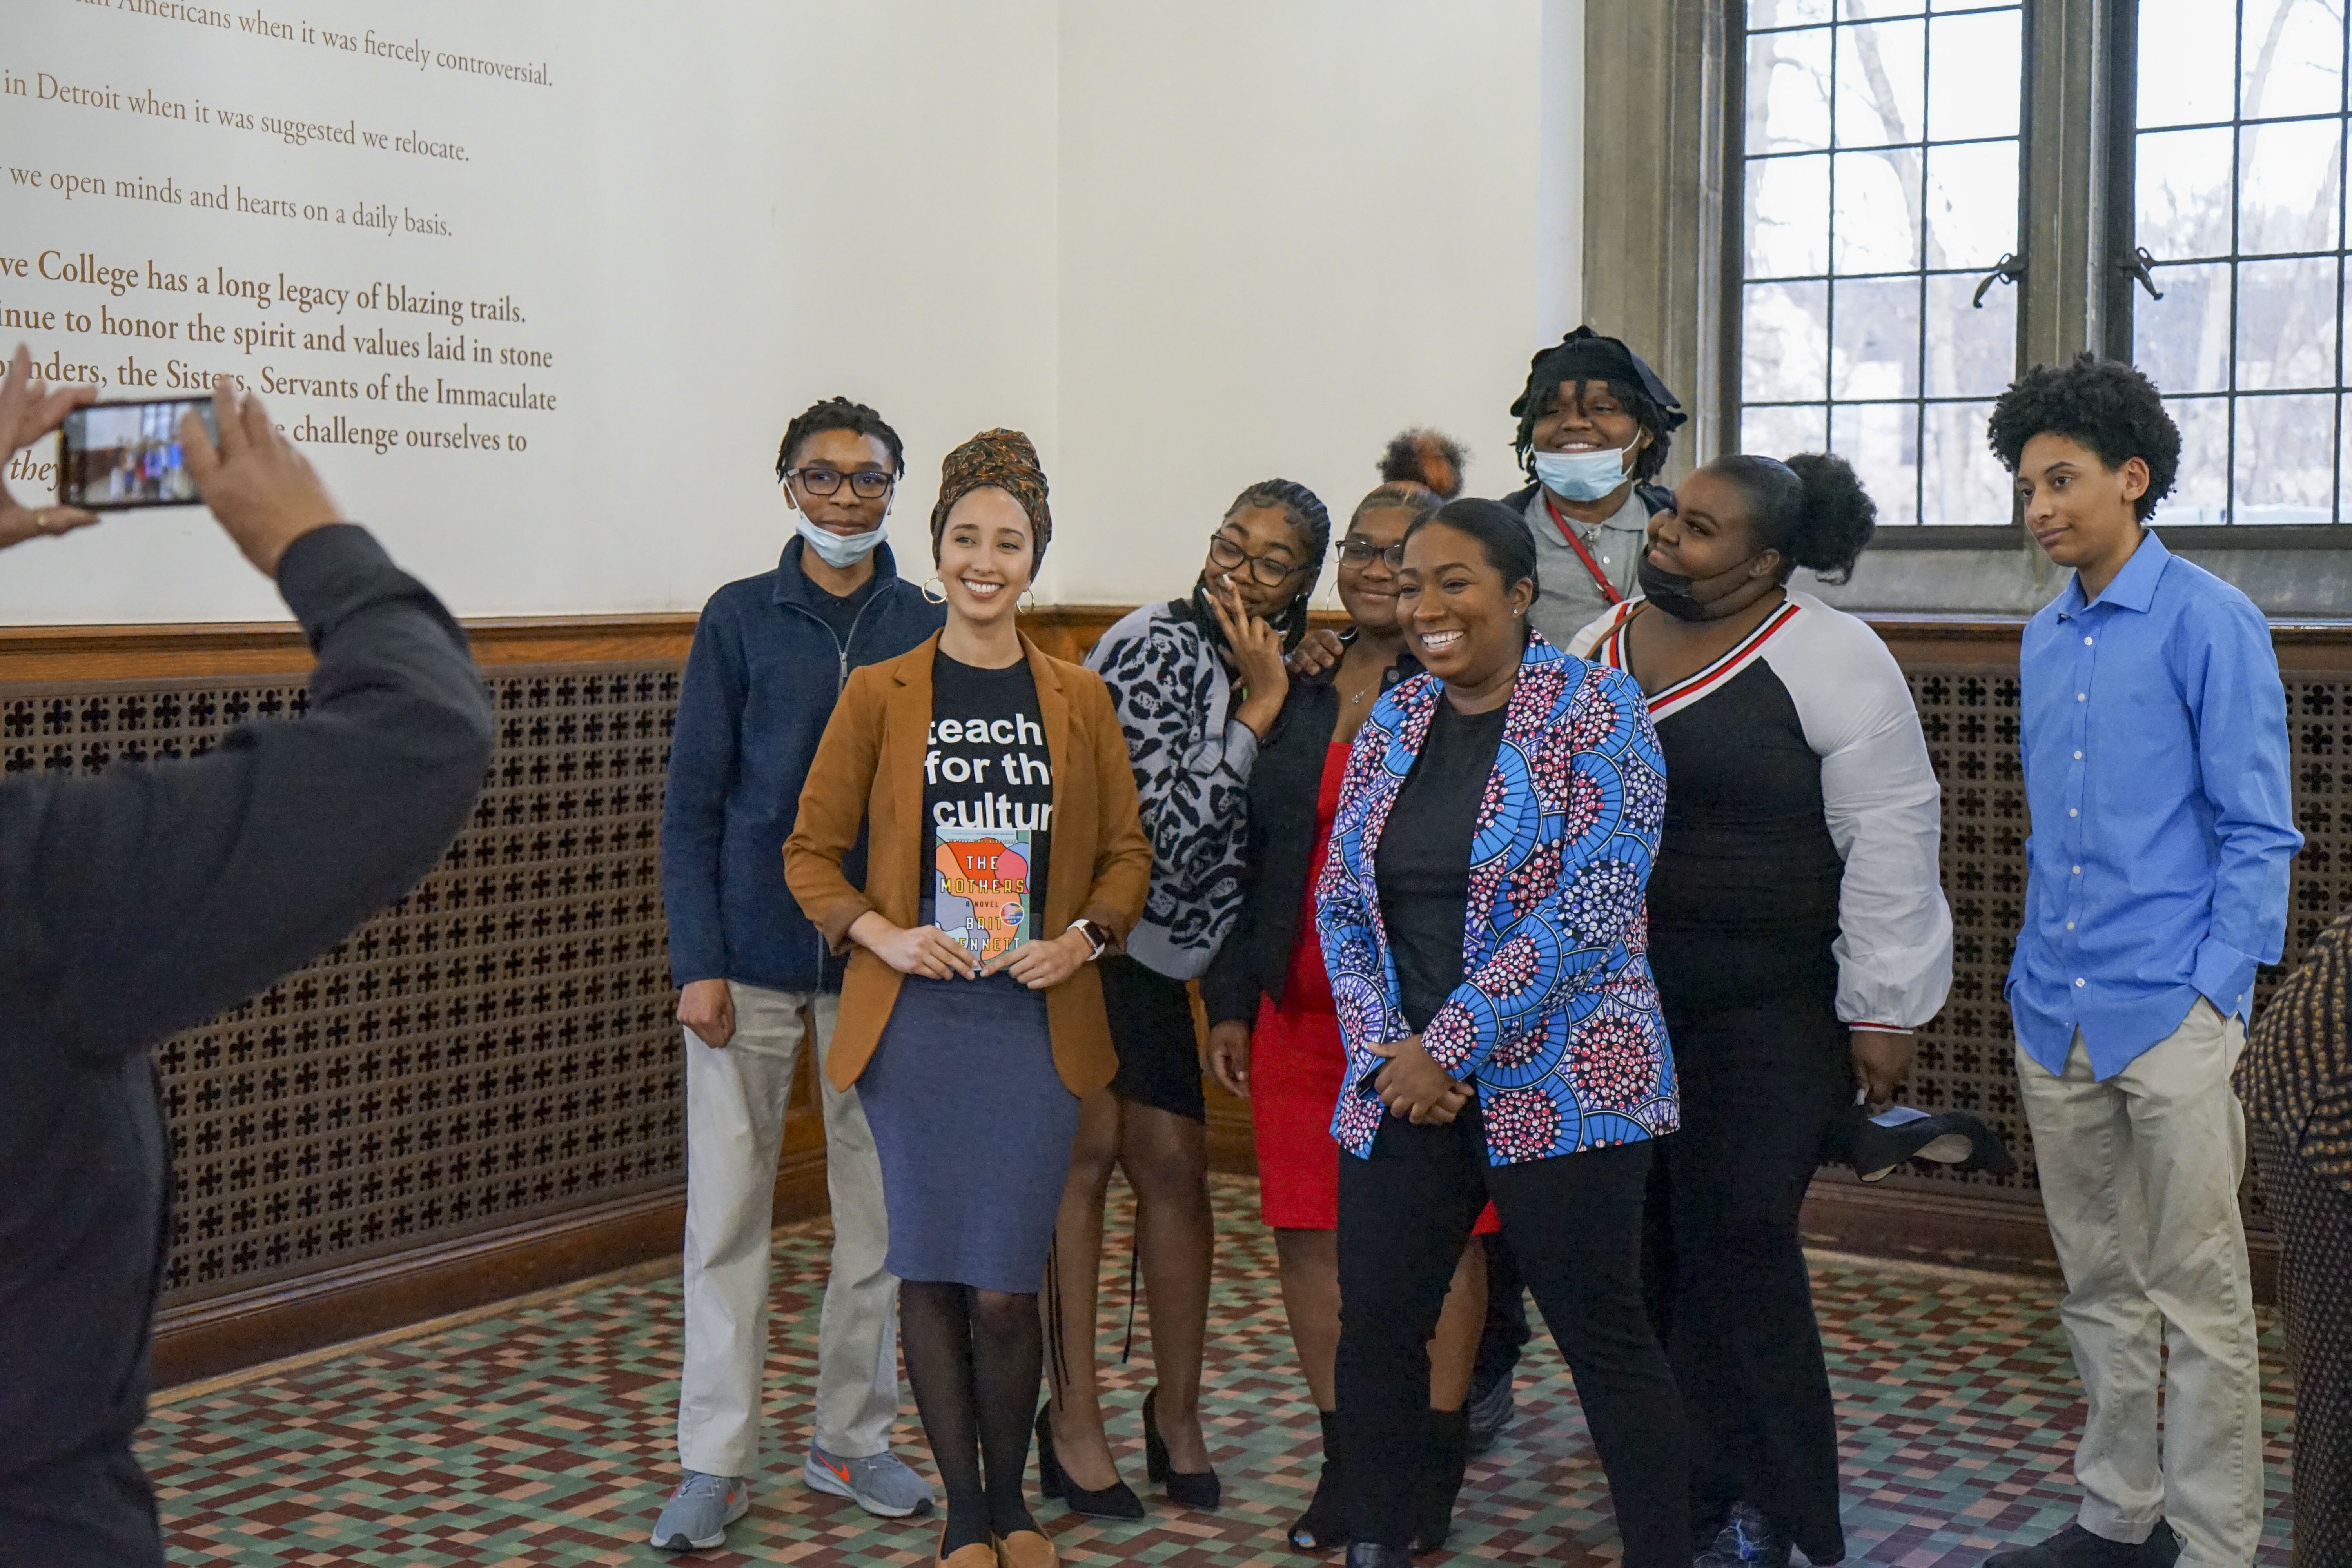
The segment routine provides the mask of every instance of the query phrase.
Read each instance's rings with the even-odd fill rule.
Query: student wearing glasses
[[[1184,1507],[1215,1509],[1222,1492],[1202,1435],[1197,1407],[1212,1259],[1202,1068],[1187,983],[1203,974],[1242,909],[1248,784],[1261,742],[1281,712],[1289,685],[1284,655],[1306,634],[1309,599],[1329,543],[1329,515],[1313,492],[1292,481],[1271,479],[1242,491],[1213,531],[1201,574],[1186,596],[1141,607],[1110,628],[1086,661],[1108,684],[1126,738],[1153,857],[1147,906],[1121,952],[1104,958],[1100,977],[1119,1070],[1109,1089],[1085,1102],[1048,1275],[1053,1403],[1038,1420],[1042,1489],[1081,1514],[1140,1519],[1143,1506],[1116,1472],[1104,1432],[1095,1374],[1097,1285],[1106,1189],[1114,1165],[1124,1170],[1137,1194],[1137,1244],[1158,1384],[1142,1409],[1150,1478]]]
[[[1443,504],[1433,483],[1459,483],[1459,449],[1432,431],[1399,437],[1381,468],[1391,479],[1359,502],[1339,548],[1338,593],[1351,622],[1337,668],[1327,677],[1294,676],[1288,700],[1263,744],[1250,781],[1246,862],[1251,875],[1242,912],[1202,984],[1210,1026],[1207,1066],[1226,1089],[1251,1101],[1264,1222],[1274,1230],[1282,1297],[1303,1376],[1321,1424],[1325,1458],[1313,1500],[1287,1531],[1292,1547],[1305,1552],[1332,1552],[1348,1540],[1341,1452],[1336,1441],[1335,1359],[1339,1332],[1338,1230],[1339,1151],[1329,1124],[1344,1088],[1346,1056],[1316,923],[1313,889],[1323,870],[1351,742],[1382,692],[1422,669],[1405,646],[1397,603],[1405,531]],[[1417,1547],[1430,1551],[1444,1543],[1466,1458],[1465,1398],[1486,1297],[1484,1247],[1475,1241],[1464,1248],[1433,1345],[1427,1467],[1415,1479]],[[1500,1228],[1490,1206],[1474,1229],[1483,1236]]]
[[[677,1432],[684,1477],[654,1527],[653,1544],[677,1551],[716,1548],[748,1509],[759,1455],[772,1189],[795,1061],[812,1029],[820,1067],[831,1047],[843,969],[784,883],[782,850],[804,778],[851,670],[898,657],[938,631],[944,616],[897,574],[883,528],[904,458],[900,438],[873,408],[837,396],[809,407],[785,429],[776,469],[795,532],[774,570],[720,588],[701,615],[685,675],[670,752],[662,837],[662,874],[688,1086],[688,1205],[684,1247],[685,1352]],[[897,1280],[884,1267],[887,1237],[877,1152],[855,1089],[832,1088],[819,1072],[835,1237],[820,1332],[814,1429],[802,1474],[806,1484],[892,1518],[929,1510],[929,1488],[887,1450],[898,1404]]]

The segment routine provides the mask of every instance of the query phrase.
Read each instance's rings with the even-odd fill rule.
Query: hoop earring
[[[943,578],[935,574],[933,577],[925,581],[920,586],[919,591],[926,601],[936,605],[944,605],[948,601],[944,589]],[[940,583],[940,591],[935,595],[930,587],[933,583]]]
[[[1021,596],[1026,603],[1016,600],[1016,609],[1022,613],[1034,613],[1037,607],[1033,588],[1025,588]]]

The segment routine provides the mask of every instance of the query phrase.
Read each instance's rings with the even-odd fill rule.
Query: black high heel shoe
[[[1034,1427],[1041,1494],[1047,1499],[1060,1500],[1074,1513],[1095,1518],[1141,1521],[1147,1513],[1139,1497],[1119,1479],[1109,1488],[1090,1491],[1073,1483],[1058,1464],[1053,1441],[1049,1406],[1040,1408]]]
[[[1199,1472],[1181,1472],[1173,1469],[1156,1419],[1156,1385],[1147,1395],[1141,1408],[1146,1441],[1147,1468],[1149,1479],[1161,1485],[1168,1497],[1186,1508],[1213,1512],[1222,1506],[1221,1482],[1213,1468]]]

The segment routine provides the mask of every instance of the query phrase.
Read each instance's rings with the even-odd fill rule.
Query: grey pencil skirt
[[[1079,1100],[1063,1083],[1054,1065],[1044,996],[1001,974],[972,982],[906,976],[873,1057],[856,1085],[880,1157],[889,1237],[886,1267],[901,1279],[953,1282],[1012,1294],[1040,1291],[1076,1127]]]

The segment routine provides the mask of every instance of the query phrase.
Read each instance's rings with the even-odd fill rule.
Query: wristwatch
[[[1087,961],[1091,962],[1100,957],[1109,945],[1109,936],[1096,922],[1082,917],[1072,921],[1067,930],[1078,932],[1087,940],[1091,949]]]

